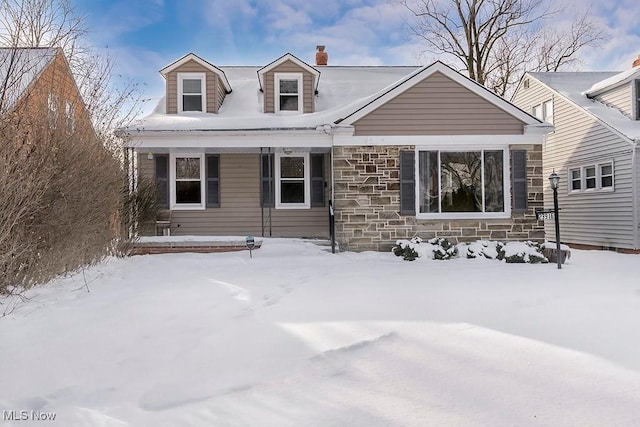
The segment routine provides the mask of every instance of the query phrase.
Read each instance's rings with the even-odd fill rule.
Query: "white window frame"
[[[53,93],[49,93],[47,99],[48,109],[48,113],[49,125],[51,129],[57,129],[60,103],[59,97]]]
[[[197,110],[184,111],[183,108],[183,80],[194,80],[198,79],[201,80],[201,88],[202,104],[202,108],[200,112],[207,112],[206,85],[206,73],[198,72],[187,72],[183,73],[178,73],[177,77],[178,107],[178,113],[189,113]]]
[[[553,98],[542,103],[542,107],[543,121],[547,122],[551,124],[554,124],[554,107]]]
[[[531,115],[545,122],[552,124],[554,124],[554,103],[552,98],[541,103],[534,105],[531,110]]]
[[[604,161],[569,167],[567,171],[567,175],[568,187],[567,185],[568,194],[582,194],[596,192],[609,192],[614,191],[615,181],[615,165],[613,160],[607,160],[609,161]],[[602,180],[603,176],[610,176],[602,174],[602,168],[605,166],[611,166],[611,170],[612,186],[602,187]],[[596,186],[593,188],[586,188],[586,181],[587,179],[586,170],[590,168],[595,168],[595,174]],[[580,189],[572,189],[572,179],[571,172],[576,170],[580,171]]]
[[[417,219],[477,219],[500,218],[509,218],[511,215],[511,188],[510,175],[511,161],[508,147],[489,147],[483,148],[466,146],[456,147],[455,149],[449,148],[437,148],[424,146],[426,147],[416,147],[414,170],[415,194],[415,210]],[[420,213],[420,186],[419,151],[438,151],[439,200],[441,195],[442,186],[440,180],[442,179],[441,174],[440,153],[445,152],[468,152],[477,151],[481,152],[481,159],[483,172],[482,179],[483,208],[485,202],[484,197],[484,151],[503,151],[503,194],[504,212],[457,212],[435,213]]]
[[[275,205],[276,209],[310,209],[311,205],[311,199],[310,158],[309,153],[293,153],[289,154],[279,153],[275,153]],[[281,160],[283,157],[302,157],[304,160],[304,190],[305,192],[304,203],[281,203],[281,182],[286,179],[281,178],[281,168],[280,170]],[[291,180],[300,180],[298,178]]]
[[[65,109],[65,118],[66,128],[69,133],[73,133],[75,129],[75,109],[74,105],[70,102],[66,100]]]
[[[205,167],[205,153],[172,153],[170,156],[170,170],[169,172],[170,188],[169,194],[170,210],[201,210],[206,209],[206,190]],[[176,201],[176,159],[180,158],[199,158],[200,162],[200,167],[201,203],[182,203],[178,204]]]
[[[281,114],[299,114],[304,112],[304,98],[303,94],[304,90],[303,85],[303,73],[274,73],[274,112]],[[298,111],[290,110],[280,110],[280,80],[298,80]],[[290,93],[285,95],[291,95]]]

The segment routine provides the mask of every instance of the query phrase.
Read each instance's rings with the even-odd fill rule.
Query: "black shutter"
[[[261,154],[260,159],[260,169],[261,207],[273,207],[275,198],[274,191],[274,178],[275,174],[274,167],[274,154]]]
[[[165,209],[169,209],[169,187],[168,183],[169,167],[169,162],[168,155],[164,154],[154,154],[155,162],[155,172],[156,194],[156,203],[159,208]]]
[[[219,169],[220,163],[218,155],[206,155],[206,207],[211,208],[220,207],[220,188]]]
[[[527,210],[527,152],[524,150],[515,150],[511,152],[511,158],[512,162],[511,166],[512,170],[512,199],[513,203],[512,210],[517,212],[521,212]]]
[[[313,207],[317,206],[320,207],[325,206],[325,198],[324,159],[324,154],[310,154],[311,168],[311,206]]]
[[[415,215],[415,151],[400,151],[400,214],[405,215]]]

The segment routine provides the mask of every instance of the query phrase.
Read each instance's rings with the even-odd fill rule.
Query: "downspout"
[[[634,249],[640,249],[639,244],[640,238],[639,234],[638,213],[638,192],[639,190],[637,186],[638,184],[638,169],[636,161],[637,142],[633,145],[632,152],[631,164],[632,168],[632,186],[633,190],[632,192],[633,214],[633,229],[634,235],[633,239],[634,245]]]

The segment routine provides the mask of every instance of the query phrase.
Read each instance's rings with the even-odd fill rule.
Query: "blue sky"
[[[407,11],[394,0],[88,0],[75,0],[78,10],[86,14],[92,42],[99,47],[108,47],[118,58],[117,73],[145,84],[145,97],[156,99],[163,95],[164,81],[157,71],[187,53],[193,52],[217,65],[265,65],[288,51],[313,64],[316,44],[327,45],[330,65],[408,65],[429,63],[436,58],[423,55],[419,41],[410,37],[404,22],[409,18]],[[626,70],[640,52],[640,3],[636,0],[598,0],[590,7],[594,18],[609,30],[612,37],[601,48],[583,51],[581,70]],[[566,17],[559,16],[553,25],[563,26],[577,8],[584,8],[584,0],[565,0]]]

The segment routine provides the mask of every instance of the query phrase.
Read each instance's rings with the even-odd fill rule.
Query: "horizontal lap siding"
[[[275,73],[302,73],[303,77],[303,113],[313,113],[315,110],[315,89],[313,86],[313,75],[291,61],[286,61],[281,64],[264,75],[264,113],[275,113],[275,86],[274,77]]]
[[[560,224],[561,240],[565,242],[609,247],[633,248],[633,213],[631,151],[628,143],[587,113],[558,95],[554,96],[554,116],[556,131],[548,136],[544,149],[543,176],[548,177],[554,169],[561,177],[558,193],[560,212]],[[614,191],[595,191],[568,194],[568,169],[572,167],[584,166],[610,160],[614,162]],[[531,107],[553,96],[550,91],[534,79],[530,79],[530,88],[525,90],[521,88],[512,101],[526,111],[530,111]],[[552,192],[545,178],[545,208],[553,208]],[[545,221],[546,235],[548,239],[555,239],[555,229],[553,221]]]
[[[623,112],[627,117],[631,118],[633,113],[632,84],[633,83],[627,83],[627,84],[620,86],[602,94],[597,96],[596,99],[599,100],[608,105],[616,108]]]
[[[206,77],[206,87],[207,109],[207,113],[218,113],[220,107],[225,97],[226,93],[218,75],[194,61],[190,60],[181,66],[167,74],[166,79],[166,100],[167,104],[166,106],[168,114],[177,114],[178,110],[178,94],[177,77],[178,73],[192,72],[205,73]]]
[[[440,73],[435,73],[354,123],[357,135],[474,135],[523,134],[523,123],[517,119]]]
[[[172,210],[171,215],[171,231],[173,235],[262,235],[262,211],[260,204],[259,156],[255,154],[220,154],[220,186],[221,206],[217,208],[210,208],[203,210]],[[296,210],[282,210],[272,209],[272,236],[277,237],[328,237],[328,207],[319,207],[310,209]],[[146,154],[139,154],[139,172],[151,179],[154,175],[154,160],[147,160]],[[269,211],[265,208],[265,215]]]

